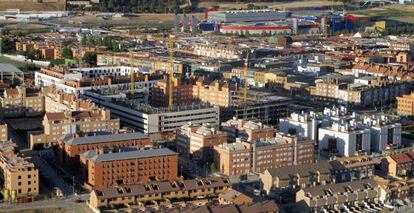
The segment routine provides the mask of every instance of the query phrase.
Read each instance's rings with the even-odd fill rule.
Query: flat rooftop
[[[149,137],[139,132],[134,132],[132,133],[115,134],[105,135],[90,136],[80,137],[75,137],[72,135],[66,135],[63,139],[64,143],[71,145],[78,145],[89,144],[102,143],[109,142],[122,141],[133,140],[142,139],[146,139]]]

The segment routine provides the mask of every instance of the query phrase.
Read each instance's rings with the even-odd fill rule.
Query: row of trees
[[[103,12],[122,12],[127,13],[131,12],[136,13],[170,13],[179,12],[180,8],[179,6],[184,0],[100,0],[100,10]]]
[[[107,47],[107,49],[114,52],[118,52],[122,51],[122,46],[121,41],[114,37],[108,36],[104,37],[96,36],[90,36],[84,35],[82,38],[81,42],[82,46],[92,47],[103,46]]]

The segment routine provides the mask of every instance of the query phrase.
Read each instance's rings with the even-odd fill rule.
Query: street
[[[85,200],[89,199],[89,193],[84,195],[75,196],[71,196],[61,199],[53,199],[37,201],[32,202],[28,203],[10,204],[6,203],[0,204],[0,212],[22,211],[23,210],[34,210],[52,208],[57,208],[59,207],[64,209],[68,212],[81,213],[90,213],[94,212],[87,206],[86,202],[80,203],[76,203],[73,199],[80,199]]]

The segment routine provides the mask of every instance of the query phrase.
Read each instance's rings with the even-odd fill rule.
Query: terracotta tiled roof
[[[397,154],[390,157],[398,164],[400,164],[412,162],[414,161],[405,153],[399,153],[401,154]]]

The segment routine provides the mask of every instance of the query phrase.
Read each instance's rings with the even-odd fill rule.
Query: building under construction
[[[247,95],[248,98],[243,98],[239,93],[239,99],[235,99],[232,106],[222,111],[222,120],[229,120],[234,117],[240,119],[257,119],[262,120],[264,124],[271,125],[276,125],[281,117],[285,117],[287,115],[288,109],[290,103],[290,99],[285,97],[278,96],[272,95],[268,93],[252,91],[250,90]]]
[[[121,88],[117,89],[111,88],[113,89],[97,89],[86,91],[84,94],[84,98],[91,100],[101,106],[111,110],[112,114],[120,119],[122,123],[146,134],[163,133],[172,132],[184,125],[190,122],[196,124],[210,123],[213,125],[219,125],[220,115],[220,109],[204,102],[181,104],[175,104],[168,107],[156,107],[149,104],[148,99],[149,94],[144,91],[137,91],[132,95],[129,90]]]

